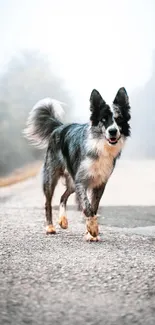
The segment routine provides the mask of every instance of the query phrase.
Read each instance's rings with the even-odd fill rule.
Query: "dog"
[[[88,240],[98,241],[99,229],[97,219],[97,213],[102,195],[103,195],[106,185],[115,167],[116,161],[120,156],[128,137],[130,136],[131,130],[129,122],[131,118],[129,98],[125,88],[121,87],[118,91],[111,106],[106,103],[99,92],[95,89],[91,92],[90,99],[90,122],[83,124],[73,123],[67,124],[63,124],[62,120],[63,112],[62,104],[55,100],[48,98],[39,101],[30,112],[27,121],[26,127],[24,131],[25,137],[35,145],[46,149],[43,170],[43,189],[45,197],[46,230],[46,234],[55,234],[56,232],[52,218],[52,208],[51,203],[55,188],[60,177],[65,178],[66,190],[60,199],[59,224],[65,230],[68,226],[68,222],[66,214],[66,207],[67,201],[70,195],[75,192],[78,203],[86,219],[87,236]],[[91,194],[88,200],[88,192]]]

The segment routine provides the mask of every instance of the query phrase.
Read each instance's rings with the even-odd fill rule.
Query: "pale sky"
[[[77,116],[83,120],[88,116],[89,112],[87,108],[89,104],[89,99],[90,93],[93,88],[98,88],[106,101],[111,103],[115,94],[120,86],[125,86],[130,95],[134,88],[145,84],[150,76],[151,72],[151,64],[152,52],[155,47],[155,0],[89,0],[0,0],[0,35],[1,41],[0,64],[2,68],[12,54],[22,49],[38,49],[48,55],[54,69],[64,79],[69,90],[73,95],[75,103],[75,109],[72,115]]]

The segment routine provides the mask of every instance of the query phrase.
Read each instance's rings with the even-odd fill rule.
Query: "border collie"
[[[66,213],[66,204],[70,195],[75,192],[80,208],[83,212],[86,218],[87,239],[97,241],[99,232],[97,217],[97,213],[100,201],[109,178],[114,169],[116,161],[120,155],[128,136],[130,136],[130,127],[129,123],[130,117],[130,110],[129,97],[124,87],[119,89],[111,107],[106,103],[100,94],[95,88],[90,95],[90,123],[82,124],[73,123],[64,125],[61,121],[63,110],[61,103],[55,100],[48,98],[39,101],[33,108],[29,114],[26,127],[24,131],[25,136],[34,144],[40,147],[47,148],[44,162],[43,173],[43,189],[46,199],[45,206],[46,220],[47,224],[46,229],[46,234],[55,234],[55,229],[52,218],[52,209],[51,202],[55,188],[60,177],[64,177],[66,181],[66,190],[60,199],[59,224],[64,229],[68,228],[68,223]],[[89,200],[88,196],[88,191],[91,195]]]

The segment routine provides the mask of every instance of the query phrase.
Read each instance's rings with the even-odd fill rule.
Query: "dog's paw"
[[[87,218],[86,223],[87,230],[90,234],[91,236],[96,237],[98,236],[99,232],[98,224],[97,219],[97,217],[95,216],[93,217],[91,217]]]
[[[56,231],[55,227],[51,224],[49,226],[48,224],[46,228],[46,232],[47,236],[49,234],[55,234],[56,232]]]
[[[58,222],[61,228],[66,229],[68,228],[68,221],[66,216],[60,216]]]
[[[88,232],[87,231],[84,237],[84,240],[88,242],[97,242],[101,240],[99,236],[95,237],[94,237]]]

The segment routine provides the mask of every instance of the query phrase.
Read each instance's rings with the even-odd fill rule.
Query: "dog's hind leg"
[[[61,228],[66,229],[68,228],[68,222],[66,212],[66,207],[67,201],[70,195],[75,192],[75,189],[69,176],[67,174],[66,179],[66,184],[67,188],[63,195],[61,197],[60,202],[59,213],[59,217],[58,222],[61,227]]]
[[[43,185],[43,189],[45,196],[46,199],[45,204],[45,208],[46,222],[47,226],[46,227],[46,234],[55,234],[56,232],[55,228],[53,224],[52,215],[52,207],[51,205],[52,199],[54,192],[56,186],[59,178],[59,172],[56,170],[49,170],[45,165],[44,170]]]
[[[59,211],[59,218],[58,222],[61,227],[61,228],[66,229],[68,228],[68,222],[66,212],[66,204],[69,197],[73,192],[74,194],[74,189],[72,188],[68,188],[61,197]]]

